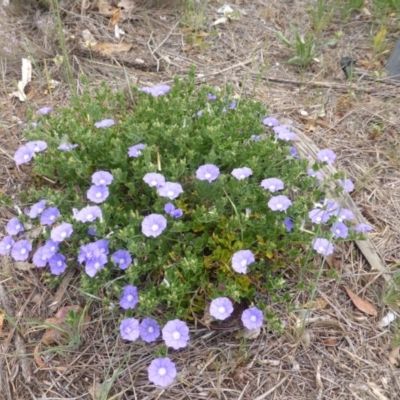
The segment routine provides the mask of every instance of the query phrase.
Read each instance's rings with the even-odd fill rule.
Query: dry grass
[[[43,334],[42,321],[55,313],[51,306],[55,294],[44,282],[41,271],[18,271],[11,265],[2,265],[0,279],[0,309],[5,310],[8,319],[0,333],[0,375],[1,399],[238,399],[242,400],[281,399],[348,399],[379,400],[400,398],[399,372],[391,350],[391,339],[396,332],[379,328],[378,322],[386,313],[382,300],[382,281],[351,243],[337,250],[335,266],[340,279],[329,278],[329,266],[324,266],[317,290],[318,303],[313,303],[309,312],[281,313],[287,324],[284,334],[280,335],[265,329],[254,341],[235,337],[235,333],[220,333],[192,327],[189,348],[172,354],[180,372],[175,384],[166,391],[155,388],[147,380],[146,368],[157,346],[121,343],[117,331],[118,315],[81,294],[74,276],[59,304],[89,304],[92,321],[88,330],[75,342],[63,347],[40,348],[49,369],[39,369],[33,360],[33,353]],[[367,18],[343,22],[333,20],[322,35],[328,38],[339,29],[345,34],[337,46],[323,48],[318,60],[304,70],[284,64],[289,57],[288,49],[274,36],[279,29],[290,35],[289,22],[297,24],[303,29],[310,23],[305,1],[242,1],[233,6],[242,11],[241,19],[212,27],[210,23],[217,18],[216,10],[222,3],[209,1],[201,18],[194,18],[192,13],[183,14],[171,5],[137,8],[132,19],[119,24],[126,33],[124,41],[133,45],[130,51],[107,56],[85,49],[81,35],[82,29],[89,29],[99,43],[117,43],[112,30],[107,29],[109,19],[90,9],[83,11],[79,9],[81,2],[71,2],[71,7],[62,14],[69,58],[76,77],[80,72],[88,76],[94,88],[102,79],[114,87],[124,87],[130,82],[152,83],[170,82],[174,75],[186,75],[191,65],[196,65],[199,81],[221,86],[227,83],[232,84],[239,96],[254,96],[269,105],[272,115],[291,120],[296,128],[303,131],[321,148],[332,148],[338,155],[338,167],[356,182],[356,190],[352,195],[364,216],[376,228],[370,235],[389,268],[400,258],[400,161],[398,128],[400,91],[398,86],[362,79],[350,83],[345,81],[339,63],[340,57],[349,56],[362,61],[361,66],[369,67],[374,59],[370,32],[377,30],[377,24]],[[21,134],[27,110],[46,105],[67,105],[71,88],[65,85],[65,72],[51,60],[63,51],[58,46],[54,18],[43,10],[22,14],[1,15],[1,23],[27,44],[15,47],[12,55],[2,53],[3,95],[0,112],[3,128],[0,138],[0,185],[2,193],[15,197],[28,186],[31,178],[28,170],[18,171],[10,157],[23,139]],[[30,89],[30,101],[24,104],[6,97],[20,77],[20,58],[28,49],[34,60],[34,80]],[[343,289],[343,284],[379,307],[378,317],[369,317],[355,309]],[[0,215],[2,224],[13,214],[12,208],[0,207]],[[309,299],[307,294],[293,291],[304,310]],[[49,78],[60,81],[61,85],[45,95]],[[398,20],[393,18],[387,21],[389,34]],[[374,69],[383,68],[375,63]]]

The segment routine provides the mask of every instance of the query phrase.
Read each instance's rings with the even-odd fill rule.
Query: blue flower
[[[45,115],[51,112],[53,108],[54,107],[48,106],[44,106],[46,107],[43,107],[38,110],[37,110],[36,114],[43,115]]]
[[[171,89],[171,87],[165,84],[160,84],[150,87],[144,87],[139,89],[139,91],[149,94],[155,97],[156,97],[167,94]]]
[[[137,287],[130,285],[128,285],[123,287],[123,291],[122,295],[120,299],[120,305],[124,310],[136,308],[135,307],[139,300],[138,297]]]
[[[181,185],[179,183],[169,182],[164,182],[166,183],[162,186],[158,188],[158,194],[162,197],[166,197],[172,200],[176,198],[182,193],[183,193],[183,189]]]
[[[115,252],[111,257],[112,258],[114,263],[122,270],[123,270],[127,269],[132,262],[132,258],[129,252],[125,250],[121,249]]]
[[[276,118],[272,117],[268,117],[263,120],[263,124],[268,127],[275,127],[279,125],[278,120]]]
[[[14,241],[11,236],[5,236],[0,242],[0,255],[4,255],[9,253],[11,250],[15,242]]]
[[[260,328],[262,326],[264,317],[262,311],[256,307],[251,307],[243,312],[242,315],[241,319],[243,323],[243,324],[247,329],[252,330]]]
[[[95,123],[94,126],[98,128],[105,128],[113,126],[115,123],[116,122],[112,119],[105,119]]]
[[[335,152],[329,149],[324,149],[320,151],[317,154],[318,157],[321,161],[326,162],[330,164],[334,163],[336,156]]]
[[[142,151],[145,147],[146,149],[146,145],[142,143],[140,143],[138,144],[133,146],[128,149],[128,154],[130,157],[134,157],[136,158],[140,156],[142,154],[141,149]]]
[[[333,244],[328,241],[327,239],[321,238],[317,238],[312,241],[313,248],[317,253],[322,255],[327,256],[333,253],[334,252],[334,248]]]
[[[247,167],[243,167],[241,168],[236,168],[232,170],[231,174],[236,178],[239,180],[242,180],[252,175],[253,173],[251,169]]]
[[[373,228],[369,225],[364,223],[360,223],[355,229],[356,232],[360,233],[364,232],[368,232],[372,230]]]
[[[338,222],[334,224],[331,229],[331,232],[333,232],[333,237],[336,238],[343,238],[345,239],[348,235],[348,228],[345,224],[341,222]]]
[[[127,318],[123,320],[122,319],[120,326],[120,330],[121,338],[132,342],[139,338],[139,322],[137,319],[133,318]]]
[[[200,166],[196,171],[196,178],[200,180],[206,180],[210,183],[215,180],[217,179],[220,174],[220,171],[218,167],[212,164],[207,164]]]
[[[43,225],[47,225],[51,226],[60,216],[60,213],[57,207],[49,207],[42,212],[40,219],[40,223]]]
[[[139,329],[140,336],[143,341],[148,343],[153,342],[159,337],[160,333],[160,328],[158,324],[154,319],[150,318],[144,318],[140,324]]]
[[[24,227],[22,223],[20,222],[18,218],[14,217],[7,223],[6,228],[6,232],[10,235],[16,235],[19,233],[24,231]]]
[[[156,237],[160,235],[165,229],[167,225],[167,221],[165,217],[159,214],[150,214],[143,219],[142,224],[142,233],[147,237]]]
[[[67,267],[66,260],[65,256],[59,253],[58,253],[53,256],[49,259],[50,270],[53,275],[60,275],[65,272],[65,271]]]
[[[180,218],[183,214],[182,208],[181,210],[180,208],[176,209],[175,206],[171,203],[166,203],[164,207],[164,211],[175,219],[176,219]]]

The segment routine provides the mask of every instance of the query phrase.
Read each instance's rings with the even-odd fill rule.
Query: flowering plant
[[[46,114],[40,113],[39,121],[24,133],[30,142],[15,152],[15,162],[21,167],[34,159],[34,174],[57,183],[56,187],[43,186],[31,189],[24,200],[29,206],[23,214],[7,223],[7,234],[0,243],[0,254],[10,253],[15,260],[30,260],[38,268],[49,267],[52,274],[61,275],[68,267],[80,273],[83,292],[97,294],[112,281],[111,290],[101,291],[105,303],[119,301],[120,311],[128,317],[121,321],[120,332],[122,338],[129,341],[156,341],[161,335],[169,349],[181,349],[189,342],[189,330],[185,322],[201,316],[207,306],[212,316],[221,323],[233,313],[235,303],[245,301],[249,306],[240,319],[247,329],[257,329],[262,326],[266,305],[260,302],[254,307],[256,287],[275,295],[282,292],[286,265],[298,266],[311,265],[310,253],[326,256],[334,252],[334,241],[357,237],[351,223],[352,213],[335,202],[327,200],[320,166],[335,161],[336,155],[329,149],[320,152],[320,162],[309,169],[308,161],[299,158],[291,142],[298,138],[288,125],[280,125],[259,102],[248,100],[233,100],[230,91],[211,93],[213,88],[203,87],[195,91],[194,74],[183,83],[176,79],[172,88],[166,85],[153,88],[132,89],[130,97],[102,86],[93,97],[89,92],[74,101],[71,108],[51,109]],[[177,373],[169,359],[153,360],[148,378],[157,384],[171,383]],[[40,237],[30,240],[25,231],[39,225],[43,227]],[[349,190],[353,187],[347,179],[338,182],[338,191]],[[148,318],[158,309],[163,310],[164,320]],[[366,232],[369,226],[361,226],[357,232]]]

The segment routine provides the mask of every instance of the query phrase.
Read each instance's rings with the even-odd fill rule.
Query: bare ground
[[[0,308],[7,317],[0,332],[0,399],[247,399],[251,400],[272,399],[400,399],[399,369],[392,341],[397,328],[379,328],[379,320],[388,312],[382,301],[385,285],[381,272],[372,270],[353,243],[337,251],[334,265],[326,265],[309,315],[302,311],[282,315],[287,327],[282,335],[271,332],[266,325],[257,339],[237,339],[235,333],[213,332],[197,327],[192,328],[189,348],[172,354],[179,372],[176,382],[166,390],[157,389],[147,381],[147,367],[157,346],[129,345],[120,341],[117,332],[118,315],[93,303],[90,308],[92,320],[88,330],[67,347],[40,347],[39,351],[48,368],[40,368],[34,360],[34,350],[43,335],[44,327],[40,322],[54,315],[54,295],[64,304],[85,304],[85,300],[75,288],[78,280],[70,274],[69,290],[57,292],[45,284],[39,270],[20,271],[3,259],[0,278]],[[353,13],[344,23],[335,17],[321,34],[324,39],[331,38],[334,32],[343,31],[343,37],[337,45],[323,47],[309,67],[304,70],[285,63],[292,54],[275,36],[276,30],[290,36],[289,22],[304,30],[311,25],[306,1],[242,1],[231,6],[241,13],[240,19],[214,26],[220,2],[210,1],[196,13],[184,12],[170,5],[135,8],[130,18],[118,23],[126,34],[122,42],[133,45],[129,51],[106,55],[83,46],[82,31],[87,28],[99,43],[118,43],[108,26],[110,18],[99,14],[94,7],[83,10],[79,1],[62,14],[68,54],[75,74],[86,73],[94,87],[103,80],[116,87],[125,87],[129,82],[147,84],[171,81],[174,75],[185,76],[193,63],[197,67],[198,81],[220,86],[229,82],[240,96],[254,96],[268,105],[272,115],[289,120],[321,148],[331,148],[338,154],[337,169],[345,171],[357,184],[352,196],[365,218],[376,228],[370,235],[390,274],[395,271],[400,252],[399,228],[400,220],[399,86],[375,79],[357,78],[352,84],[345,80],[339,64],[341,56],[354,57],[364,72],[382,71],[387,54],[373,55],[371,39],[380,27],[367,13]],[[11,157],[23,139],[22,132],[27,111],[46,105],[67,105],[70,91],[64,70],[52,60],[61,52],[57,38],[57,21],[46,11],[1,13],[0,24],[11,35],[14,30],[18,41],[25,39],[29,45],[13,44],[12,53],[2,51],[3,95],[0,105],[2,128],[0,139],[0,192],[15,197],[30,185],[29,169],[17,170]],[[29,52],[34,60],[34,80],[27,90],[30,100],[24,104],[7,96],[20,78],[20,58]],[[356,309],[343,289],[344,284],[379,309],[378,317],[371,317]],[[386,18],[388,49],[393,45],[398,17]],[[0,207],[2,225],[14,214],[13,208]],[[300,308],[307,309],[308,294],[297,293]],[[327,278],[329,268],[338,268],[340,279]],[[49,91],[49,79],[54,79],[62,83]]]

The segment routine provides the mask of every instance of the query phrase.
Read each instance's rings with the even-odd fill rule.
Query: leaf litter
[[[221,41],[216,44],[219,51],[203,49],[209,61],[204,64],[198,54],[178,51],[179,42],[170,33],[170,16],[165,10],[155,9],[152,21],[157,28],[155,37],[159,44],[166,40],[157,51],[168,64],[173,73],[185,75],[185,68],[192,63],[196,64],[200,73],[209,78],[212,84],[222,87],[226,80],[243,84],[243,91],[249,90],[246,85],[254,85],[256,96],[269,102],[272,112],[291,115],[291,110],[298,109],[297,105],[313,101],[312,96],[304,101],[304,97],[315,89],[299,91],[296,72],[288,68],[279,68],[274,63],[283,64],[285,50],[271,40],[267,54],[272,55],[275,69],[269,69],[268,82],[261,80],[261,84],[255,86],[257,75],[255,59],[262,60],[266,53],[256,47],[250,55],[251,42],[248,37],[261,37],[266,34],[265,27],[284,26],[282,21],[292,20],[298,12],[282,3],[269,5],[273,12],[247,2],[246,7],[253,9],[251,25],[244,15],[241,21],[235,21],[235,30],[229,39],[226,32],[233,24],[216,26]],[[334,323],[345,327],[335,356],[340,362],[334,363],[329,352],[320,352],[317,342],[311,341],[311,351],[304,352],[295,348],[295,356],[305,378],[289,376],[296,389],[295,396],[286,385],[276,387],[274,395],[281,399],[306,398],[320,390],[308,383],[315,382],[317,361],[322,354],[324,358],[319,370],[323,378],[325,396],[330,399],[339,398],[353,398],[351,390],[361,398],[374,398],[385,393],[389,399],[390,389],[380,379],[390,379],[391,375],[374,349],[385,348],[390,344],[386,336],[377,337],[376,324],[369,324],[369,318],[359,322],[352,306],[348,307],[339,285],[332,281],[323,279],[321,283],[325,294],[332,305],[312,310],[310,325],[313,333],[327,341],[336,339],[336,335],[329,336]],[[350,176],[358,178],[366,177],[362,187],[355,196],[362,204],[366,204],[370,214],[378,219],[378,229],[374,236],[375,242],[387,261],[399,259],[397,227],[399,222],[393,216],[398,215],[397,203],[398,193],[396,187],[376,187],[376,181],[386,181],[385,168],[391,169],[391,180],[399,178],[392,166],[393,158],[385,156],[393,145],[390,141],[390,135],[382,136],[371,147],[365,134],[369,128],[368,122],[378,114],[385,111],[387,121],[398,121],[398,117],[393,117],[393,106],[386,101],[382,108],[384,93],[371,96],[368,102],[353,98],[351,108],[339,116],[331,97],[326,96],[326,115],[323,122],[337,130],[325,129],[323,124],[317,124],[310,135],[321,148],[329,147],[341,151],[341,160]],[[270,332],[262,333],[247,349],[248,357],[257,364],[258,360],[276,360],[272,368],[251,370],[257,380],[261,378],[261,385],[248,385],[243,398],[254,399],[266,393],[282,380],[278,373],[288,351],[287,343]],[[185,356],[182,378],[203,388],[209,386],[211,377],[197,374],[190,366],[212,347],[218,356],[216,363],[219,376],[223,376],[229,365],[229,358],[224,354],[235,357],[237,342],[230,339],[230,332],[222,331],[194,342],[192,353]],[[99,321],[98,333],[91,336],[86,345],[100,360],[96,366],[83,364],[89,380],[103,365],[109,365],[109,353],[102,347],[106,341],[113,349],[113,337],[102,333],[110,330],[110,322]],[[136,390],[142,398],[155,395],[145,388],[146,377],[140,366],[140,362],[146,363],[146,358],[140,350],[121,345],[121,355],[130,350],[138,365],[134,372],[126,369],[115,383],[115,391],[124,390],[127,381],[137,381]],[[327,68],[323,73],[332,93],[339,98],[347,89],[347,85],[339,80],[340,70],[336,71],[334,56],[347,49],[340,47],[324,55],[328,59]],[[347,262],[334,268],[353,278],[352,287],[362,288],[365,283],[364,276],[371,272],[361,259]],[[105,77],[111,85],[118,78],[112,65],[106,66],[99,72],[94,65],[81,56],[79,60],[81,68],[89,73],[94,85]],[[340,361],[345,356],[339,348],[344,345],[371,362],[361,372],[346,359],[352,369]],[[218,386],[225,396],[239,398],[244,387],[238,382],[220,381]],[[16,271],[11,283],[18,287],[21,282],[32,287],[38,284],[30,272]],[[94,32],[107,28],[103,20],[96,20],[91,14],[92,22],[80,26]],[[75,392],[59,389],[59,397],[67,398],[82,395],[87,388],[82,380],[80,389]],[[134,31],[121,27],[130,34],[137,34],[137,42],[148,40],[141,32],[150,35],[141,24],[137,24]],[[149,81],[167,80],[171,74],[162,72],[145,77]],[[117,7],[110,8],[110,2],[104,1],[100,10],[111,18]],[[383,161],[370,176],[368,172],[378,151]],[[114,37],[103,34],[98,42],[114,44]],[[51,371],[40,371],[42,382],[53,378]],[[357,136],[348,128],[351,121],[356,121],[359,128]],[[178,384],[165,398],[176,398],[180,393]],[[11,285],[9,290],[16,305],[22,303]],[[53,95],[62,101],[64,88],[59,87]],[[66,388],[72,382],[66,375],[60,378]],[[17,378],[16,383],[20,394],[24,392],[24,385]],[[9,131],[14,134],[9,142],[14,146],[18,131]],[[143,8],[134,12],[143,22]],[[36,313],[26,310],[25,316],[35,319]],[[68,290],[68,296],[80,297],[78,293]],[[47,316],[47,309],[38,304],[42,314]],[[141,78],[139,71],[132,70],[134,78]],[[243,64],[251,54],[253,64]],[[25,339],[34,344],[32,335],[27,334]],[[126,75],[121,73],[120,81],[125,83]],[[318,318],[329,317],[325,325]],[[312,300],[305,298],[299,304],[306,304]],[[374,194],[364,197],[364,189]],[[294,117],[299,126],[303,126],[301,120]],[[10,191],[11,187],[8,183],[3,190]],[[105,310],[93,308],[101,315]],[[380,370],[380,378],[376,377],[375,370]],[[367,337],[369,346],[362,345]],[[290,83],[278,83],[279,78]],[[265,20],[257,17],[262,15],[266,15]],[[367,381],[377,383],[368,386]],[[45,304],[49,303],[48,292]],[[32,391],[41,391],[33,386]],[[289,344],[291,338],[284,337]],[[359,150],[355,157],[354,148]],[[216,15],[213,11],[210,21]],[[199,332],[203,338],[205,331]],[[166,22],[164,27],[159,21]],[[41,286],[45,294],[45,286]]]

